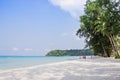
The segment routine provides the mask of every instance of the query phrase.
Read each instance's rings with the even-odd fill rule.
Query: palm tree
[[[81,26],[79,30],[77,31],[77,35],[86,37],[86,42],[90,44],[89,45],[95,50],[93,51],[97,51],[94,49],[100,49],[98,48],[102,47],[101,52],[102,52],[108,56],[109,58],[112,51],[112,49],[117,57],[119,55],[118,50],[118,37],[117,37],[120,33],[120,17],[119,12],[117,8],[118,7],[118,3],[113,0],[88,0],[86,4],[85,13],[86,14],[80,17],[81,21]],[[109,47],[108,43],[112,44]],[[98,39],[99,39],[99,41],[94,41]],[[98,50],[97,50],[98,52],[100,51]]]
[[[109,0],[105,1],[106,0],[99,1],[101,0],[97,0],[100,2],[104,2],[105,3],[100,5],[103,7],[102,13],[99,15],[100,19],[99,21],[101,22],[100,26],[103,26],[98,29],[103,31],[100,31],[104,34],[102,35],[106,35],[109,39],[114,51],[115,55],[118,56],[119,55],[118,50],[118,48],[117,41],[118,43],[117,39],[118,34],[119,36],[120,29],[120,25],[119,27],[120,23],[119,24],[120,17],[119,12],[117,8],[118,6],[118,2],[116,2],[113,0],[114,1]]]

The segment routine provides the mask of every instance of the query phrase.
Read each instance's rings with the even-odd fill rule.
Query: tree
[[[102,53],[100,54],[105,55],[109,57],[110,57],[110,56],[113,50],[116,56],[118,56],[119,55],[118,50],[118,36],[120,33],[120,17],[118,7],[118,2],[115,2],[115,0],[87,0],[86,4],[85,13],[84,15],[80,17],[81,23],[80,29],[77,31],[77,35],[86,37],[86,41],[89,46],[93,48],[93,50],[97,53]],[[109,45],[110,44],[112,45]]]
[[[47,53],[46,56],[80,56],[87,55],[85,56],[93,55],[93,52],[92,51],[88,49],[84,50],[85,49],[80,50],[76,49],[72,49],[70,50],[53,50]]]
[[[118,7],[118,3],[114,0],[103,0],[105,1],[98,0],[99,6],[103,7],[102,8],[102,12],[99,16],[99,21],[98,19],[99,26],[103,26],[101,27],[99,27],[98,30],[102,32],[102,34],[107,36],[109,39],[111,44],[114,51],[114,53],[117,53],[114,55],[118,56],[119,55],[118,50],[117,46],[118,47],[117,43],[118,41],[117,42],[117,37],[120,31],[120,25],[119,27],[120,22],[119,24],[120,19],[119,10],[117,9]],[[100,22],[102,23],[99,23]]]

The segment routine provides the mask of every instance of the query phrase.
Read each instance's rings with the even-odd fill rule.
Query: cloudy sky
[[[38,56],[36,55],[42,56],[40,55],[45,55],[48,51],[56,49],[80,49],[84,48],[85,45],[84,40],[83,38],[79,39],[75,34],[77,29],[78,29],[80,24],[79,21],[79,16],[83,14],[84,12],[84,8],[85,0],[0,0],[0,55],[31,55]]]

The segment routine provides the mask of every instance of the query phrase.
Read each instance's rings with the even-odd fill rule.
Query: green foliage
[[[89,55],[93,55],[93,52],[88,49],[86,50],[53,50],[49,52],[48,52],[46,56],[76,56]]]
[[[67,51],[61,50],[53,50],[49,52],[48,52],[46,56],[63,56],[67,55],[66,52]]]
[[[80,17],[80,23],[81,21],[80,29],[78,29],[77,34],[80,37],[84,36],[85,38],[86,36],[86,40],[87,46],[88,46],[93,49],[97,56],[98,55],[105,56],[110,57],[110,56],[113,52],[111,51],[114,51],[115,55],[119,56],[118,55],[118,49],[120,42],[118,42],[119,40],[118,36],[120,35],[120,17],[118,7],[118,3],[113,0],[87,0],[85,7],[85,13],[84,15]]]
[[[120,59],[120,56],[115,56],[115,59]]]

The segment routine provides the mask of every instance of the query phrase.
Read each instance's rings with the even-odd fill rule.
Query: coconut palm
[[[118,3],[113,0],[88,0],[86,3],[85,13],[84,15],[80,17],[81,23],[80,29],[77,31],[77,35],[86,37],[86,41],[90,47],[91,46],[94,50],[95,52],[96,50],[99,54],[99,52],[103,52],[104,53],[100,53],[106,55],[109,57],[111,55],[112,51],[112,49],[117,57],[119,55],[118,50],[118,36],[120,33],[120,17],[118,7]],[[99,48],[101,47],[102,49]],[[109,45],[110,44],[112,45]]]

